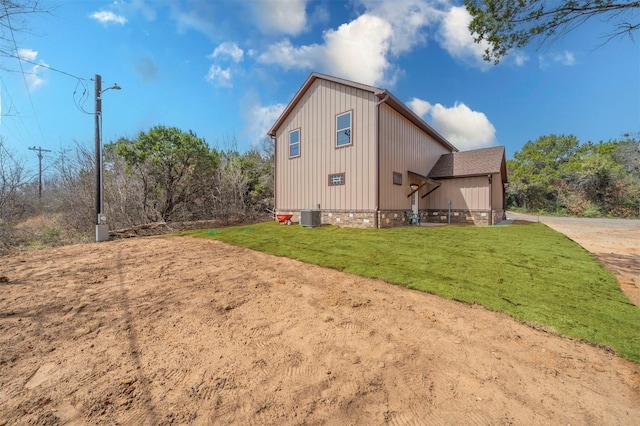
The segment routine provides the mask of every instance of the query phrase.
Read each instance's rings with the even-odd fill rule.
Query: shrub
[[[44,228],[42,236],[42,241],[45,246],[54,246],[61,245],[61,231],[59,228],[52,226],[48,226]]]
[[[596,204],[591,202],[587,202],[584,207],[582,213],[583,216],[589,218],[599,217],[602,216],[602,212],[600,207]]]

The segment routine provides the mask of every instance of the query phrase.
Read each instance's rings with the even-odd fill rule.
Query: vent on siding
[[[321,225],[321,214],[320,210],[301,210],[300,221],[300,225],[304,227],[317,227]]]

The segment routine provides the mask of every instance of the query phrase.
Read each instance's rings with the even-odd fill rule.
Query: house
[[[503,146],[499,146],[463,152],[454,152],[442,155],[427,176],[432,179],[436,180],[441,183],[440,189],[427,195],[426,199],[428,208],[427,221],[433,221],[438,222],[446,220],[450,223],[466,223],[471,222],[492,225],[506,218],[504,208],[506,201],[505,185],[507,181],[505,150]]]
[[[275,141],[275,208],[279,213],[294,214],[294,221],[300,220],[300,211],[315,210],[320,212],[321,222],[343,226],[383,228],[408,224],[418,217],[423,221],[448,221],[455,216],[455,222],[466,222],[492,224],[504,214],[504,187],[506,172],[503,147],[465,152],[460,152],[450,143],[387,90],[313,72],[295,95],[268,133]]]

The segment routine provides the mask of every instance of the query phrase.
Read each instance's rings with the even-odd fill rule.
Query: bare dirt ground
[[[624,425],[640,423],[640,366],[617,357],[612,352],[516,322],[505,315],[396,286],[206,240],[183,237],[148,237],[95,244],[85,244],[17,254],[0,259],[0,425],[96,424],[149,425],[175,424],[392,425],[504,424],[539,425],[557,424]]]

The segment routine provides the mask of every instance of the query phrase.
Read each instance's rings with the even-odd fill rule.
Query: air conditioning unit
[[[300,225],[304,227],[317,227],[321,225],[321,210],[301,210],[300,215]]]

